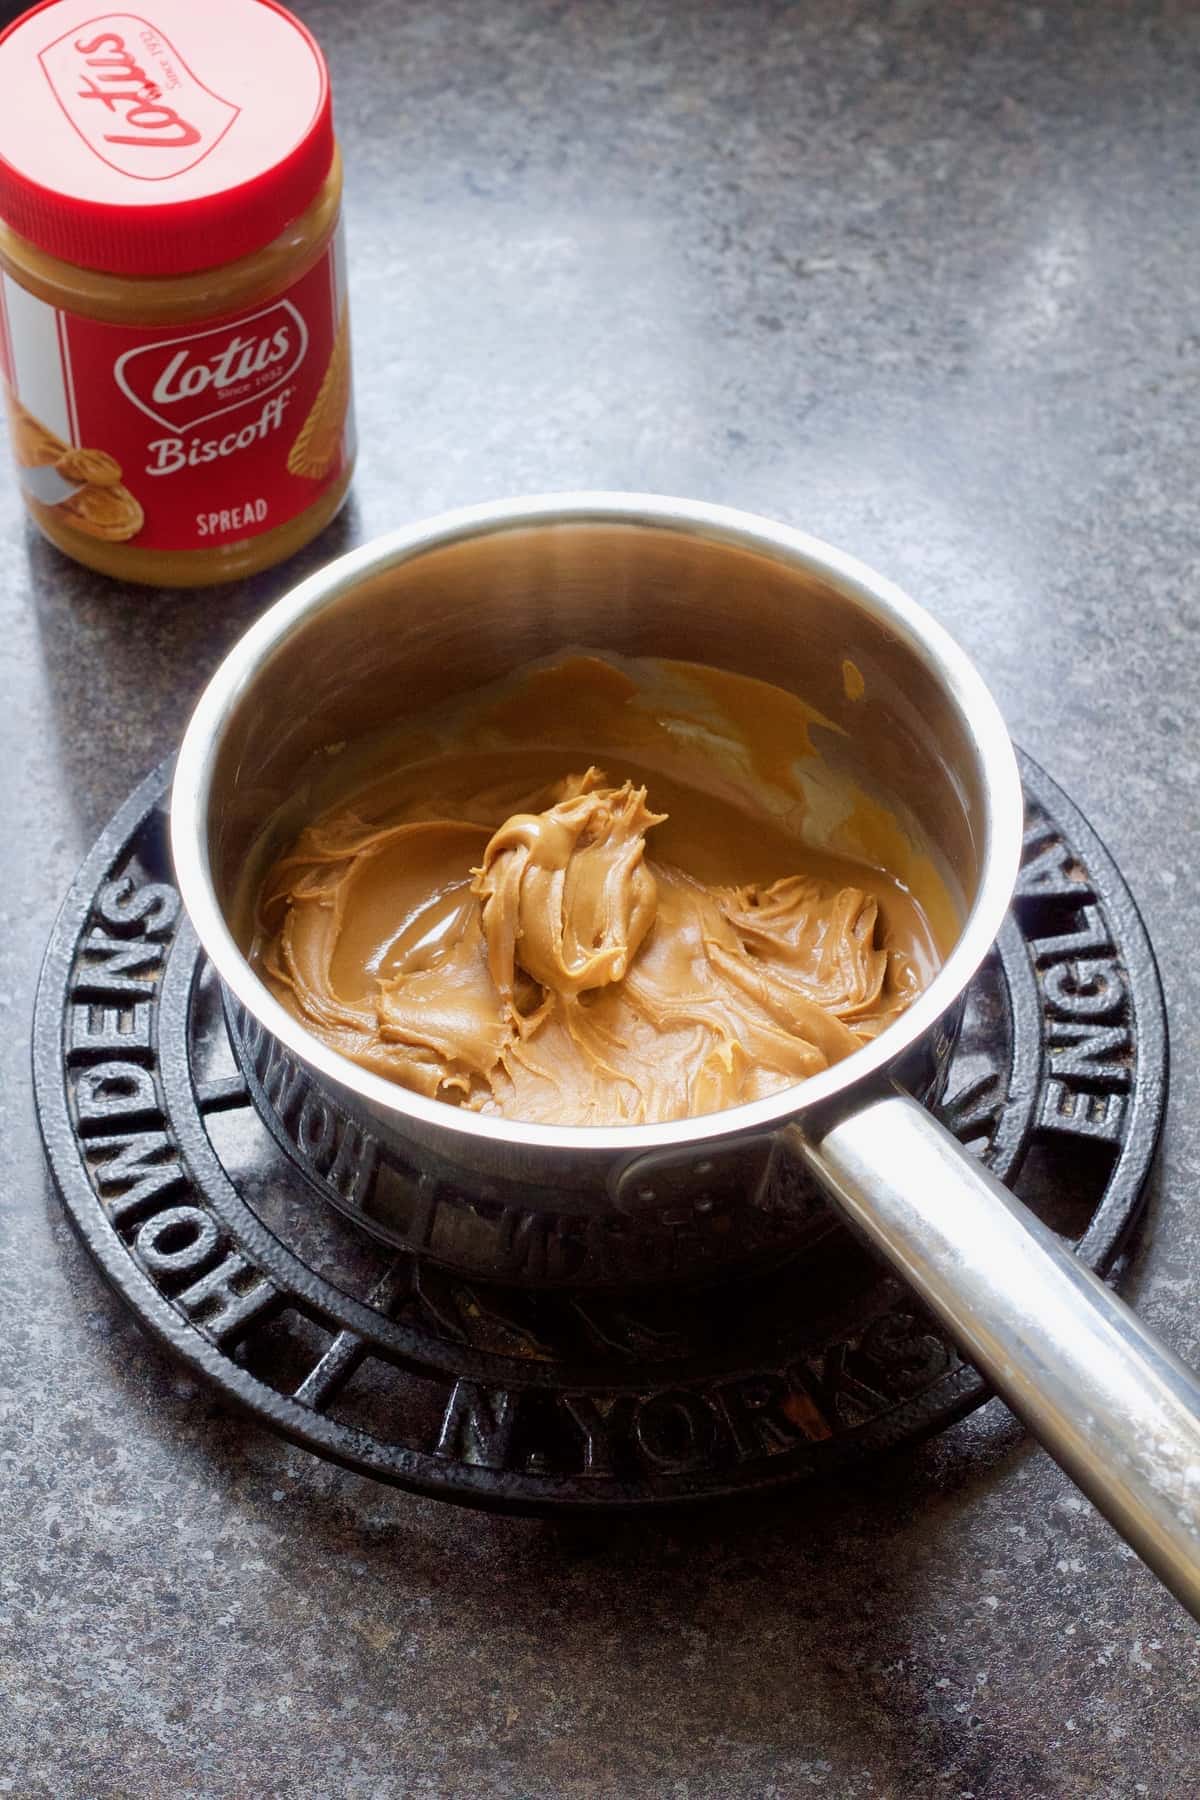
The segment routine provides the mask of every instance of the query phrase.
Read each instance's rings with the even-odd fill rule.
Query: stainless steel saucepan
[[[638,494],[567,494],[477,506],[417,524],[349,553],[286,594],[235,646],[201,698],[182,744],[172,796],[172,846],[182,899],[231,1001],[256,1034],[342,1110],[390,1146],[418,1181],[434,1170],[489,1194],[599,1218],[653,1207],[707,1184],[739,1183],[752,1206],[814,1188],[898,1270],[1046,1447],[1191,1611],[1200,1617],[1200,1383],[1070,1251],[941,1128],[923,1102],[936,1098],[951,1053],[966,988],[1000,928],[1016,879],[1023,821],[1019,777],[1005,725],[976,671],[943,630],[897,588],[848,556],[798,532],[734,510]],[[819,734],[831,780],[853,782],[886,803],[959,891],[963,923],[953,950],[927,992],[874,1042],[800,1086],[751,1105],[672,1124],[603,1129],[535,1126],[482,1117],[405,1091],[322,1046],[261,984],[237,946],[227,918],[249,851],[283,802],[297,799],[321,750],[570,646],[704,663],[791,688],[839,728]],[[842,677],[847,657],[864,676],[865,693],[850,700]]]

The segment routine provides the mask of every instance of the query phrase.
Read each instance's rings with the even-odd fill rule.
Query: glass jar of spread
[[[120,579],[160,586],[195,586],[238,578],[286,558],[322,530],[346,497],[354,456],[348,316],[340,207],[342,182],[325,60],[309,31],[273,0],[140,0],[140,12],[97,11],[96,0],[46,0],[0,34],[0,361],[17,469],[27,509],[47,538],[76,560]]]

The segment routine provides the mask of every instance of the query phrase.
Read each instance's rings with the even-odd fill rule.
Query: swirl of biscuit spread
[[[914,998],[922,985],[913,956],[880,930],[879,901],[862,888],[803,873],[738,887],[704,883],[673,864],[647,857],[647,837],[667,816],[650,810],[646,786],[613,785],[594,767],[566,778],[494,829],[465,817],[419,817],[379,826],[344,808],[319,817],[275,864],[260,891],[254,961],[271,989],[320,1039],[358,1063],[426,1096],[523,1121],[578,1125],[651,1123],[703,1114],[770,1095],[830,1066],[873,1037]]]

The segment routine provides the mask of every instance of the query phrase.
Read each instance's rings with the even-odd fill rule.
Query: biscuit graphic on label
[[[287,469],[292,474],[318,481],[329,473],[340,453],[350,395],[351,380],[348,308],[343,305],[331,357],[312,407],[292,447],[287,460]]]
[[[135,497],[120,483],[103,485],[86,485],[63,503],[59,509],[75,528],[93,537],[112,542],[125,541],[135,536],[144,525],[144,511]]]
[[[19,466],[29,468],[55,464],[60,456],[69,450],[69,446],[24,407],[5,383],[5,395],[9,416],[14,456]]]
[[[81,484],[52,507],[34,495],[26,495],[38,518],[63,521],[87,535],[110,542],[123,542],[137,535],[144,523],[144,512],[138,500],[121,484],[122,466],[106,451],[68,445],[28,411],[5,383],[5,397],[9,413],[15,457],[21,467],[31,469],[51,466],[64,482]]]
[[[65,480],[91,484],[97,486],[114,486],[121,481],[122,468],[115,458],[103,451],[83,448],[68,448],[53,462],[56,470]]]

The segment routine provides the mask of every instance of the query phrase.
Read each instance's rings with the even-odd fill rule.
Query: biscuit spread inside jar
[[[585,1126],[652,1123],[704,1114],[772,1095],[836,1063],[876,1036],[926,988],[958,931],[958,914],[936,869],[877,802],[830,786],[810,731],[829,724],[784,690],[696,665],[575,654],[536,666],[359,745],[334,745],[252,859],[239,909],[244,946],[267,987],[323,1042],[365,1067],[431,1099],[521,1121]]]

